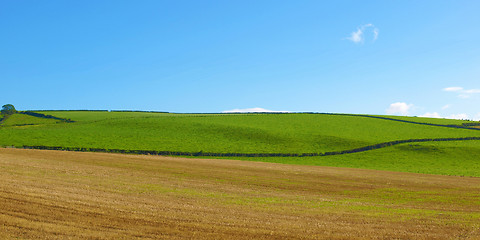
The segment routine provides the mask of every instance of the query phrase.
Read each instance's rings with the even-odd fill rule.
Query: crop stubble
[[[475,178],[417,174],[329,167],[303,166],[230,160],[173,158],[169,157],[11,149],[0,149],[0,238],[89,238],[112,239],[150,238],[241,239],[261,238],[270,239],[286,238],[291,239],[362,239],[406,238],[429,239],[480,239],[480,178]]]

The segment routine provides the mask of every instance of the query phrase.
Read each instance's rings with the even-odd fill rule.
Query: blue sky
[[[303,111],[447,117],[480,119],[480,1],[203,1],[29,1],[5,0],[0,3],[0,78],[2,89],[0,102],[13,104],[19,109],[114,109],[153,110],[175,112],[219,112],[235,109],[261,108],[276,111]]]

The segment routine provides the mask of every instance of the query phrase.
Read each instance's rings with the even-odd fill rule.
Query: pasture
[[[43,111],[39,113],[76,121],[68,123],[52,119],[39,118],[21,114],[13,114],[0,125],[0,146],[40,146],[64,148],[91,148],[95,149],[131,151],[139,150],[196,153],[237,153],[252,154],[273,153],[296,154],[309,153],[322,154],[326,152],[350,150],[384,142],[409,139],[480,137],[480,131],[473,129],[458,128],[424,125],[374,118],[366,116],[332,114],[182,114],[143,112],[72,111]],[[477,160],[480,155],[480,140],[467,141],[407,143],[363,152],[331,156],[295,157],[252,157],[230,156],[224,158],[304,165],[331,166],[435,174],[480,177],[480,164]],[[443,119],[379,116],[415,122],[460,126],[467,121]]]
[[[480,177],[480,141],[452,141],[450,142],[432,142],[401,144],[399,145],[357,153],[331,156],[307,157],[237,157],[237,159],[248,161],[256,161],[302,165],[326,166],[369,169],[430,174]]]
[[[114,239],[149,238],[180,239],[377,239],[480,239],[480,154],[480,130],[456,127],[469,121],[381,116],[326,114],[181,114],[141,112],[42,111],[46,115],[54,115],[56,119],[17,114],[7,117],[0,125],[0,145],[9,148],[0,148],[0,238],[54,239],[79,238]],[[187,158],[125,154],[17,149],[11,147],[39,146],[63,149],[132,151],[136,150],[226,153],[276,153],[295,154],[343,151],[391,141],[429,138],[474,138],[469,140],[412,142],[347,154],[301,157],[199,157],[191,156]]]
[[[21,147],[34,145],[112,149],[193,152],[243,153],[317,153],[346,150],[389,141],[407,139],[430,138],[480,137],[480,131],[430,126],[353,116],[310,114],[246,114],[232,115],[141,113],[130,112],[45,112],[61,118],[69,118],[78,122],[70,123],[37,125],[33,127],[0,127],[0,145]],[[3,124],[8,124],[8,120]]]

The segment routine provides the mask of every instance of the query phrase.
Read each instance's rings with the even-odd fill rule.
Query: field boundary
[[[336,113],[310,112],[262,112],[240,113],[175,113],[163,111],[152,111],[130,110],[37,110],[33,111],[25,111],[21,113],[29,112],[28,114],[32,113],[47,116],[49,118],[53,117],[55,119],[67,121],[72,122],[76,122],[69,119],[58,118],[51,115],[45,115],[37,112],[48,111],[61,111],[65,112],[72,111],[95,112],[128,112],[161,113],[183,114],[202,115],[233,115],[231,114],[240,115],[265,115],[288,114],[311,114],[330,115],[341,116],[362,117],[393,121],[422,125],[453,128],[475,130],[480,130],[480,128],[470,127],[471,126],[480,126],[480,123],[477,122],[460,125],[450,124],[439,124],[423,122],[418,122],[406,120],[392,118],[372,115],[360,114]]]
[[[438,124],[422,122],[418,122],[391,118],[378,116],[359,114],[351,114],[331,113],[320,113],[318,114],[331,115],[343,116],[362,117],[373,118],[378,119],[394,121],[407,123],[423,125],[453,128],[465,129],[474,130],[480,130],[479,128],[476,128],[468,127],[469,124],[465,125],[455,125],[451,124],[447,125],[443,124]],[[476,127],[476,123],[473,123],[471,124],[475,124]],[[311,113],[314,114],[316,113]]]
[[[326,152],[322,153],[223,153],[205,152],[201,151],[197,152],[162,151],[148,150],[136,150],[114,149],[91,148],[81,147],[42,146],[27,146],[25,145],[19,148],[27,149],[50,150],[72,151],[87,152],[95,152],[116,153],[129,154],[150,155],[173,156],[188,156],[211,157],[302,157],[325,156],[342,155],[363,152],[388,147],[406,143],[433,142],[458,141],[465,141],[480,140],[480,137],[465,137],[461,138],[440,138],[418,139],[413,139],[399,140],[380,143],[363,147],[347,150]],[[3,146],[6,147],[17,148],[13,146]]]
[[[44,114],[31,111],[19,111],[21,112],[17,112],[17,113],[31,116],[41,118],[52,119],[61,121],[70,123],[75,122],[74,120],[63,118],[56,117],[51,115],[46,115]]]
[[[40,118],[57,120],[62,122],[69,123],[71,123],[76,122],[70,119],[56,117],[51,115],[47,115],[30,111],[18,111],[14,114],[19,114],[28,115],[34,117]],[[11,127],[9,126],[3,126],[2,124],[8,119],[10,115],[7,115],[0,118],[0,127]],[[37,124],[32,124],[28,123],[26,124],[20,124],[10,125],[13,126],[22,126],[35,125],[39,125]]]
[[[298,114],[311,114],[328,115],[341,116],[362,117],[371,118],[385,120],[395,121],[399,122],[415,124],[432,126],[443,127],[454,128],[474,130],[480,130],[479,128],[473,128],[468,126],[479,126],[480,124],[477,122],[460,125],[450,124],[439,124],[423,122],[418,122],[406,120],[392,118],[372,115],[360,114],[336,113],[311,112],[251,112],[249,113],[173,113],[176,114],[189,114],[196,115],[194,114],[217,115],[229,115],[233,114],[238,115],[265,115]]]

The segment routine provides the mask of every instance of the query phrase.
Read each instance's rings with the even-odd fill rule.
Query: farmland
[[[13,149],[0,149],[0,205],[0,238],[43,239],[89,238],[110,239],[155,238],[186,239],[353,239],[478,239],[480,235],[480,179],[476,178],[418,174],[344,168],[290,165],[257,162],[228,160],[175,158],[170,157]]]
[[[480,177],[480,141],[452,141],[450,142],[434,142],[403,144],[396,146],[358,153],[321,157],[291,157],[237,158],[248,161],[258,161],[291,164],[344,167],[396,171],[418,173]]]
[[[10,116],[9,115],[8,120],[6,120],[2,125],[2,126],[9,127],[16,126],[37,125],[42,125],[58,123],[59,122],[58,120],[41,118],[31,116],[23,114],[14,114]]]
[[[320,152],[344,150],[388,141],[417,138],[466,137],[480,137],[480,131],[474,131],[466,129],[456,129],[417,125],[378,119],[346,116],[303,114],[241,115],[194,115],[172,114],[138,113],[116,113],[100,112],[97,117],[95,112],[81,112],[81,117],[74,117],[68,112],[63,113],[59,112],[52,115],[64,118],[69,118],[78,122],[67,124],[43,125],[34,127],[12,128],[5,128],[0,129],[2,136],[0,144],[17,146],[28,145],[39,145],[73,147],[84,147],[110,149],[131,149],[169,151],[196,152],[202,151],[207,152],[273,153],[316,153]],[[8,124],[8,120],[3,124]]]
[[[143,112],[71,111],[42,111],[31,115],[19,114],[8,116],[0,125],[0,155],[0,238],[26,238],[55,239],[78,238],[123,239],[137,238],[202,239],[349,239],[354,238],[377,239],[476,239],[480,238],[480,139],[480,131],[463,127],[470,121],[383,116],[323,114],[182,114]],[[33,146],[69,150],[139,153],[146,151],[175,151],[193,154],[187,158],[125,154],[19,149]],[[391,144],[358,152],[338,153],[348,150],[408,139],[420,141]],[[229,157],[208,156],[200,153],[244,153],[253,156],[233,155]],[[285,154],[262,157],[258,154]],[[315,152],[315,156],[296,156]]]
[[[43,111],[39,113],[76,121],[71,123],[48,119],[36,118],[20,114],[13,115],[0,125],[0,145],[21,147],[26,146],[47,146],[65,148],[81,148],[185,152],[230,153],[280,153],[291,154],[313,153],[320,154],[333,151],[343,151],[395,140],[416,139],[480,137],[480,130],[445,127],[415,124],[355,115],[307,114],[179,114],[143,112]],[[480,176],[480,164],[476,160],[480,153],[480,140],[467,141],[408,143],[381,149],[344,155],[308,157],[233,157],[236,159],[306,165],[349,167],[434,174],[468,176]],[[467,121],[404,117],[390,117],[413,122],[460,126]]]

